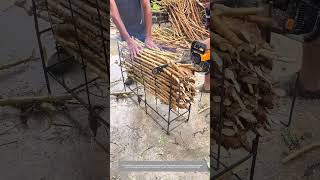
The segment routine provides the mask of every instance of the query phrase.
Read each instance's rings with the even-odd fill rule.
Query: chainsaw
[[[274,4],[275,8],[276,8],[284,12],[289,16],[285,25],[285,27],[289,34],[303,35],[305,41],[311,41],[316,38],[320,35],[320,2],[317,0],[276,0]]]
[[[206,45],[203,43],[198,41],[194,41],[191,45],[191,59],[194,65],[194,66],[198,72],[204,72],[207,74],[209,73],[210,69],[210,62],[211,58],[210,49],[207,49]],[[211,11],[210,6],[206,6],[203,2],[202,4],[199,0],[196,0],[199,5],[204,8],[205,11],[204,22],[206,29],[210,29],[210,25]]]
[[[210,48],[208,51],[206,45],[198,41],[194,41],[191,45],[191,58],[196,69],[200,72],[205,72],[206,74],[209,73],[210,69],[210,63],[211,57]]]
[[[196,71],[200,72],[204,72],[207,74],[209,73],[210,69],[211,56],[210,49],[207,49],[206,45],[203,43],[198,41],[194,41],[191,45],[191,59],[195,68],[196,68]],[[156,75],[161,73],[165,71],[163,70],[169,66],[168,64],[163,64],[156,67],[152,70],[152,74]],[[186,61],[181,60],[183,61],[178,61],[178,63],[182,63]]]

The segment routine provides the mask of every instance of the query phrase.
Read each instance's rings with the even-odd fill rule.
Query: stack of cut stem
[[[80,63],[84,62],[90,70],[96,74],[102,79],[107,80],[108,76],[107,68],[108,64],[106,64],[104,53],[102,47],[101,41],[91,41],[89,36],[78,29],[78,34],[79,40],[78,42],[77,35],[72,27],[74,26],[68,25],[58,25],[55,29],[55,38],[57,42],[61,45],[68,54],[74,56],[76,60]],[[80,48],[79,46],[80,43]]]
[[[107,3],[103,1],[100,1],[92,0],[41,0],[38,4],[42,5],[41,9],[49,12],[49,15],[39,14],[39,16],[53,24],[53,30],[55,38],[57,41],[69,54],[78,57],[76,59],[82,62],[83,59],[88,68],[104,79],[108,79],[107,68],[108,63],[106,60],[108,57],[105,57],[105,51],[107,56],[109,56],[109,52],[107,49],[109,46],[109,34],[110,18],[108,20]],[[48,8],[47,10],[45,6],[47,2]],[[72,8],[73,13],[70,12]]]
[[[173,26],[173,30],[180,36],[185,36],[190,40],[192,41],[197,40],[203,40],[209,38],[209,31],[205,29],[203,22],[203,17],[204,13],[202,8],[197,4],[196,0],[162,0],[161,3],[167,10],[169,15],[169,20]]]
[[[221,60],[215,59],[213,69],[213,83],[211,84],[213,92],[212,101],[214,102],[212,114],[214,118],[212,131],[216,140],[220,138],[218,131],[220,126],[219,121],[219,116],[223,116],[222,129],[222,137],[221,135],[222,145],[226,148],[237,148],[244,147],[250,150],[249,142],[251,142],[248,135],[250,131],[263,135],[270,130],[270,124],[267,117],[269,110],[273,108],[273,98],[274,94],[272,84],[272,79],[270,75],[273,67],[273,61],[280,58],[262,37],[259,27],[262,23],[266,27],[265,20],[270,21],[268,18],[256,16],[262,9],[252,8],[228,8],[220,5],[216,5],[214,10],[215,14],[212,18],[211,28],[213,53],[217,54]],[[248,16],[256,17],[254,23],[247,21]],[[224,102],[221,108],[220,104],[222,97],[224,97]],[[223,72],[222,63],[223,62],[225,70]],[[224,73],[226,79],[222,79]],[[223,111],[220,115],[220,107]],[[224,88],[224,96],[222,95],[223,89]]]
[[[121,43],[124,61],[123,60],[122,65],[127,69],[128,75],[138,82],[144,85],[146,90],[161,100],[162,103],[169,105],[175,110],[178,108],[187,109],[189,105],[193,100],[195,95],[195,84],[194,69],[192,64],[183,64],[176,62],[181,59],[182,55],[178,53],[172,53],[172,52],[143,48],[144,44],[140,41],[136,40],[142,48],[141,52],[134,58],[130,58],[130,56],[127,45],[126,43]],[[165,64],[169,65],[162,70],[164,71],[159,74],[153,74],[152,71],[155,68]]]

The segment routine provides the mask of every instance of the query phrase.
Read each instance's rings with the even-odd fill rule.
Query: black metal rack
[[[171,77],[169,93],[169,101],[168,105],[162,104],[159,101],[158,96],[157,98],[158,89],[155,89],[155,95],[148,96],[148,91],[146,91],[145,80],[142,73],[142,66],[139,61],[137,66],[141,68],[140,74],[143,80],[140,82],[134,81],[135,87],[125,85],[125,77],[127,74],[124,65],[124,61],[134,61],[130,58],[124,59],[123,53],[125,49],[121,47],[118,40],[118,48],[120,64],[122,79],[125,91],[130,91],[136,96],[136,100],[140,106],[152,119],[154,121],[169,135],[171,131],[172,131],[184,123],[189,121],[190,117],[191,107],[191,102],[188,102],[188,108],[185,110],[181,110],[178,106],[178,109],[174,111],[172,103],[174,97],[172,95],[173,88],[172,86],[173,82],[173,78]],[[150,72],[151,76],[153,77],[155,86],[158,87],[158,80],[157,75]],[[179,87],[179,95],[181,90]],[[143,102],[143,106],[141,106],[141,102]],[[152,110],[149,113],[148,109]],[[179,97],[178,101],[181,98]]]
[[[99,24],[101,31],[100,35],[104,51],[104,55],[106,66],[107,77],[103,80],[97,76],[92,78],[88,76],[87,66],[84,60],[82,48],[78,35],[78,29],[75,18],[74,8],[71,0],[65,0],[68,2],[71,15],[72,23],[76,37],[77,44],[81,61],[79,62],[73,61],[75,57],[65,55],[63,47],[56,42],[54,42],[55,46],[55,52],[58,58],[58,62],[49,66],[46,63],[45,51],[43,46],[42,39],[44,34],[49,33],[54,34],[54,28],[56,24],[52,23],[52,18],[49,9],[47,0],[44,0],[44,4],[40,4],[45,6],[45,10],[48,14],[50,27],[40,30],[38,17],[39,7],[35,0],[32,0],[34,21],[36,33],[42,64],[48,94],[51,95],[53,90],[52,89],[50,81],[50,77],[56,82],[63,87],[64,91],[72,95],[74,99],[78,101],[78,103],[88,111],[88,123],[92,131],[91,135],[94,141],[109,155],[109,142],[108,144],[109,137],[104,138],[108,143],[103,143],[96,137],[98,129],[98,126],[102,125],[106,127],[106,135],[109,136],[109,121],[101,116],[98,111],[99,107],[109,111],[108,103],[106,107],[94,103],[98,101],[102,103],[109,102],[108,93],[109,95],[109,57],[106,51],[106,43],[103,37],[104,33],[102,27],[101,9],[98,0],[96,0],[96,9],[99,16]],[[58,75],[52,70],[58,66],[66,63],[70,64],[72,62],[72,66],[77,68],[80,74],[83,76],[81,80],[74,83],[66,83],[64,73]],[[103,85],[104,92],[101,92],[99,87]],[[80,129],[84,129],[83,127],[79,127]],[[68,117],[72,117],[68,115]]]
[[[299,72],[295,73],[297,74],[296,77],[294,85],[293,94],[291,101],[291,103],[289,115],[288,121],[286,122],[281,121],[281,124],[285,126],[286,127],[290,127],[292,122],[293,115],[294,109],[296,102],[298,87],[298,85],[300,77],[300,73]]]

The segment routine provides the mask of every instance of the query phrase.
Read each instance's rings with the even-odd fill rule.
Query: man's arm
[[[152,41],[152,13],[151,9],[150,0],[140,0],[143,10],[144,14],[144,18],[146,30],[146,36],[145,43],[148,48],[158,48],[156,44]]]
[[[144,18],[146,29],[146,38],[151,38],[152,34],[152,15],[150,1],[148,0],[140,0],[141,2],[141,3],[143,10],[144,14]]]
[[[125,26],[122,20],[118,10],[117,6],[115,2],[115,0],[110,0],[110,15],[112,19],[120,33],[121,37],[127,42],[131,56],[135,57],[139,52],[140,50],[140,48],[136,42],[132,39],[127,31]]]
[[[126,41],[130,39],[130,36],[126,29],[126,28],[120,16],[117,6],[115,2],[115,0],[110,0],[110,15],[112,19],[120,33],[123,39]]]

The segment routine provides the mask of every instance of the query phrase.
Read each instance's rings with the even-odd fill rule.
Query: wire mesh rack
[[[59,24],[53,22],[52,19],[53,18],[49,10],[48,0],[43,0],[39,3],[41,1],[32,0],[34,23],[44,75],[47,89],[49,95],[54,94],[54,87],[51,85],[57,82],[63,89],[64,93],[70,93],[80,106],[87,110],[88,114],[88,125],[91,130],[90,134],[99,147],[100,147],[109,155],[109,146],[108,139],[109,133],[108,131],[110,126],[108,119],[102,117],[109,117],[108,113],[109,107],[109,60],[109,55],[107,52],[106,47],[108,46],[107,42],[104,38],[104,31],[102,25],[101,8],[98,0],[95,1],[95,5],[99,21],[98,26],[100,30],[100,36],[105,62],[106,78],[102,79],[98,76],[88,70],[87,64],[84,60],[83,49],[83,45],[80,41],[78,32],[80,28],[77,23],[78,14],[76,14],[74,10],[76,8],[71,0],[64,0],[68,5],[67,9],[69,10],[70,16],[68,23],[72,25],[75,35],[78,53],[77,57],[68,55],[63,47],[54,38],[55,54],[58,61],[50,65],[47,65],[46,49],[44,48],[43,39],[45,34],[55,34],[55,29]],[[40,11],[44,12],[48,15],[47,21],[49,21],[49,27],[42,29],[40,27],[39,18]],[[103,142],[97,138],[97,134],[98,130],[101,125],[105,127]],[[56,69],[63,66],[67,66],[67,71],[73,68],[73,73],[64,72],[60,73],[56,73]],[[77,121],[79,119],[68,115],[73,121]],[[102,110],[103,111],[106,116],[101,115]],[[81,127],[82,130],[86,128]],[[78,61],[74,60],[78,58]]]
[[[189,121],[190,117],[191,107],[192,106],[191,102],[188,102],[188,106],[186,109],[176,108],[173,107],[173,101],[179,101],[181,94],[181,89],[179,88],[178,94],[180,94],[178,99],[174,99],[172,92],[174,91],[173,86],[173,77],[170,78],[169,87],[169,101],[167,104],[161,103],[158,94],[163,89],[157,88],[154,89],[153,93],[147,90],[146,86],[147,82],[145,81],[153,81],[147,83],[154,83],[155,87],[158,87],[159,81],[158,75],[162,73],[161,71],[157,73],[149,72],[148,75],[153,79],[145,79],[142,70],[142,66],[141,62],[137,61],[137,66],[140,71],[135,73],[143,79],[140,81],[135,80],[133,85],[126,85],[125,81],[128,75],[126,68],[124,65],[125,61],[134,61],[130,58],[125,58],[123,53],[125,49],[120,44],[118,40],[118,48],[121,74],[124,87],[124,90],[131,92],[136,96],[136,101],[145,112],[146,114],[150,116],[155,123],[169,135],[172,131],[180,126],[185,123]],[[167,68],[165,67],[154,67],[157,68]]]

